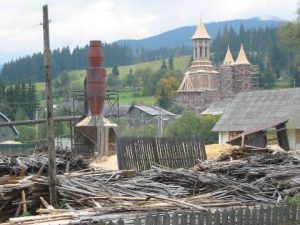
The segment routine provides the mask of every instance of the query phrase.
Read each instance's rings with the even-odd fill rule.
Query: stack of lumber
[[[242,185],[255,187],[260,193],[264,193],[265,199],[261,198],[257,198],[257,200],[267,201],[268,200],[272,202],[275,200],[278,202],[287,198],[300,190],[300,155],[296,152],[275,151],[275,150],[264,148],[257,148],[248,146],[237,149],[234,149],[214,160],[203,162],[196,166],[196,170],[201,172],[218,174],[238,183],[237,190]],[[213,193],[213,192],[205,197],[217,197],[218,193]],[[251,195],[249,191],[244,194]]]
[[[36,155],[22,156],[0,156],[0,176],[7,175],[19,175],[22,170],[24,174],[34,174],[38,172],[42,166],[45,166],[44,173],[47,174],[48,165],[47,167],[48,161],[48,156],[45,154],[34,154]],[[56,163],[59,174],[65,171],[68,164],[69,170],[76,170],[88,168],[89,161],[83,158],[72,158],[66,157],[62,155],[57,155],[56,159]]]
[[[32,183],[30,180],[31,177],[17,177],[7,176],[4,176],[0,177],[0,221],[3,221],[7,219],[11,216],[20,214],[20,210],[22,198],[22,191],[24,191],[27,195],[30,191],[31,185],[32,187]]]
[[[154,165],[150,170],[140,172],[131,170],[117,171],[104,171],[92,169],[70,173],[61,174],[57,176],[58,182],[57,188],[62,209],[55,209],[44,203],[45,209],[37,210],[40,220],[58,220],[60,224],[75,224],[85,219],[105,218],[110,220],[117,214],[127,215],[139,212],[150,212],[167,211],[179,209],[204,210],[208,207],[217,207],[243,205],[251,205],[257,203],[277,203],[284,202],[287,197],[300,190],[300,155],[290,152],[279,152],[264,148],[246,147],[232,150],[215,160],[202,162],[191,169],[173,169]],[[13,198],[16,203],[22,201],[14,199],[14,193],[20,197],[20,191],[25,190],[28,195],[28,200],[32,202],[32,207],[37,207],[39,203],[38,195],[47,197],[48,183],[47,177],[41,176],[39,172],[37,176],[3,182],[0,186],[0,194],[7,199]],[[4,185],[16,183],[15,192],[10,189],[3,189]],[[21,219],[14,218],[7,224],[16,224],[22,222]],[[36,224],[28,218],[27,224]],[[16,213],[11,208],[9,213]],[[5,204],[4,199],[0,204]]]

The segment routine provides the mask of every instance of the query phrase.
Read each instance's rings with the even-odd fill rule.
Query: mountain
[[[134,49],[140,48],[144,48],[146,50],[152,50],[160,48],[171,48],[182,45],[191,46],[192,42],[190,40],[192,36],[196,29],[196,26],[185,26],[162,33],[158,35],[142,39],[137,40],[133,39],[122,40],[116,41],[117,44],[130,46]],[[253,18],[250,19],[240,19],[218,22],[207,23],[206,26],[208,32],[213,39],[216,36],[219,30],[223,30],[224,26],[231,27],[238,31],[243,23],[244,29],[251,28],[261,28],[272,27],[276,26],[281,23],[281,20],[274,18],[267,19]]]

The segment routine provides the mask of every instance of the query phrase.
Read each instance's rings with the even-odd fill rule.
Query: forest
[[[220,30],[214,39],[211,44],[211,54],[213,63],[217,66],[222,63],[227,47],[229,45],[235,58],[242,42],[250,62],[259,66],[261,78],[261,86],[266,87],[271,86],[276,80],[289,80],[294,86],[300,86],[299,76],[294,62],[295,52],[288,49],[280,42],[278,33],[279,27],[265,28],[254,28],[246,29],[241,25],[238,33],[231,27],[225,26],[223,30]],[[128,46],[122,46],[115,44],[111,44],[103,43],[103,49],[105,57],[104,66],[109,67],[127,65],[157,60],[165,59],[182,55],[190,55],[192,51],[191,46],[178,46],[174,48],[161,48],[147,51],[142,48],[133,50]],[[30,56],[22,57],[4,64],[1,74],[0,79],[8,83],[13,83],[30,80],[37,81],[44,81],[43,58],[41,52]],[[52,70],[53,78],[64,71],[80,69],[85,69],[87,65],[87,58],[88,46],[78,47],[72,50],[68,47],[53,50],[52,55]]]

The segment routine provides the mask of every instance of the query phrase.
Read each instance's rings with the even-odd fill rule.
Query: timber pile
[[[34,174],[38,172],[43,165],[45,168],[43,172],[46,174],[48,169],[48,156],[45,154],[34,154],[36,155],[22,156],[0,156],[0,176],[7,175],[19,175],[20,173],[27,174]],[[82,158],[75,158],[67,157],[63,155],[57,155],[56,162],[58,173],[62,173],[66,170],[67,164],[70,170],[78,170],[87,168],[89,164],[89,160]]]
[[[245,195],[254,197],[259,201],[269,201],[271,202],[285,200],[300,190],[300,155],[296,152],[275,151],[275,150],[264,148],[257,148],[248,146],[246,147],[242,147],[238,149],[233,149],[229,152],[222,155],[215,160],[207,161],[197,165],[197,171],[218,174],[239,184],[232,190],[224,191],[229,193],[235,195],[236,190],[240,190],[240,186],[254,186],[258,193],[263,193],[262,197],[248,190]],[[218,198],[220,190],[210,193],[204,197]]]
[[[44,221],[57,221],[61,224],[78,224],[83,220],[90,219],[94,221],[98,219],[113,219],[118,213],[124,216],[135,213],[170,211],[178,209],[204,210],[208,207],[216,207],[254,204],[258,202],[263,203],[274,203],[283,202],[287,197],[300,190],[300,156],[291,152],[278,152],[270,149],[247,147],[233,150],[215,160],[202,162],[191,170],[183,169],[174,169],[163,167],[153,167],[149,170],[140,172],[130,170],[120,171],[106,171],[88,170],[58,175],[58,184],[57,188],[60,200],[60,204],[65,209],[55,209],[43,201],[45,208],[36,210],[39,216],[25,219],[28,224],[35,224],[35,220]],[[38,176],[9,181],[12,186],[16,183],[15,192],[10,189],[1,189],[1,185],[6,185],[0,183],[0,196],[10,199],[15,194],[20,197],[12,203],[20,205],[21,190],[25,190],[28,195],[28,200],[33,202],[31,207],[39,207],[39,196],[47,196],[47,177]],[[12,218],[8,224],[15,224],[22,223],[22,219]],[[0,198],[0,205],[6,201]],[[15,213],[16,209],[11,209],[10,213]]]

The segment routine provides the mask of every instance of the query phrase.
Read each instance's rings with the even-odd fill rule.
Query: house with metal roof
[[[135,127],[153,125],[158,126],[163,130],[164,128],[168,123],[170,121],[176,117],[176,114],[173,113],[159,107],[141,106],[138,105],[134,105],[129,108],[129,110],[127,114],[126,122],[128,127]]]
[[[227,105],[222,116],[213,128],[213,131],[219,132],[219,143],[226,143],[233,139],[238,135],[246,131],[253,130],[258,127],[267,127],[268,124],[277,124],[287,119],[286,128],[290,150],[300,149],[300,88],[290,88],[288,89],[252,91],[238,93]]]

